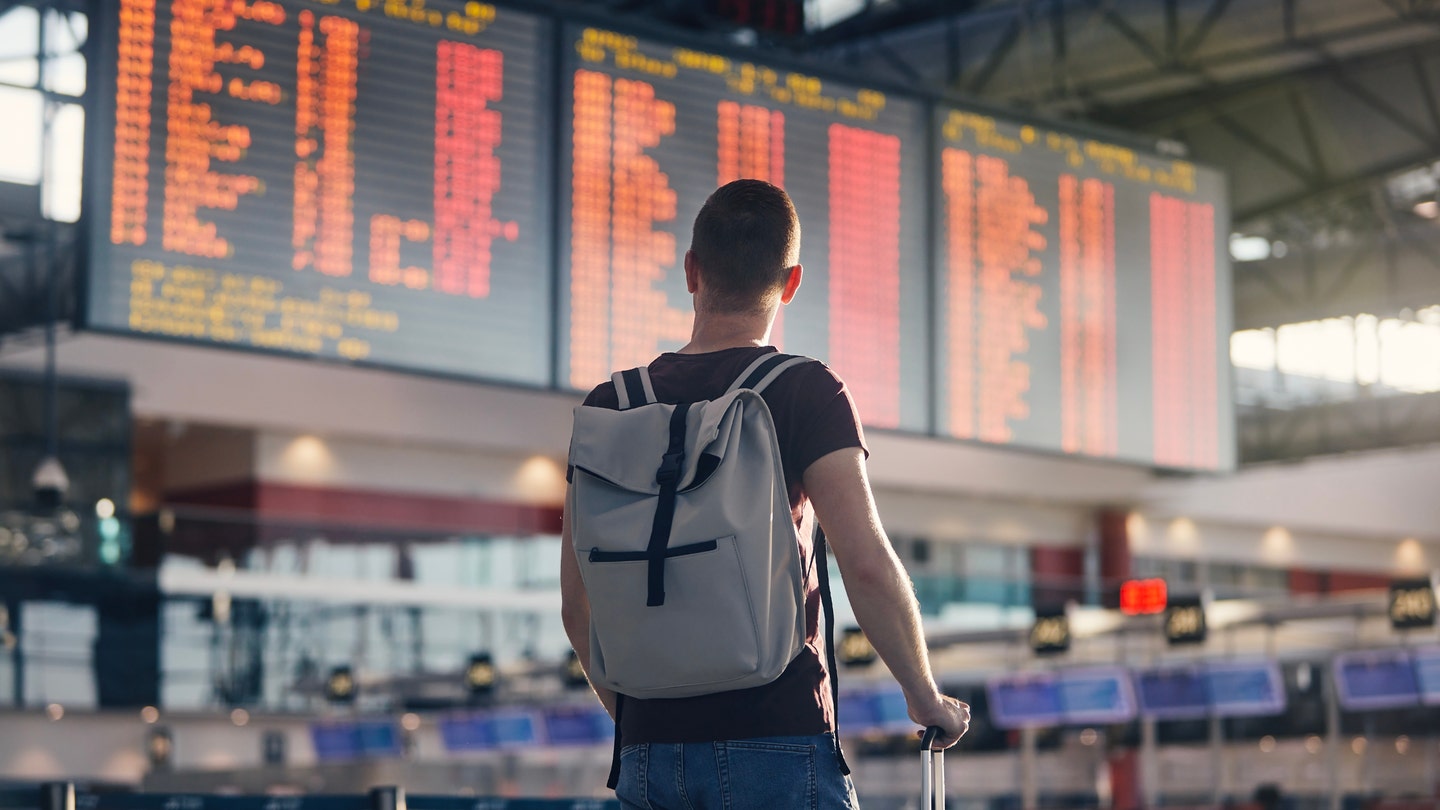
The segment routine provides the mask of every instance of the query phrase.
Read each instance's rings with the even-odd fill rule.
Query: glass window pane
[[[37,184],[41,176],[41,135],[43,127],[43,98],[38,91],[0,87],[0,121],[5,121],[5,126],[0,126],[0,180],[18,183]]]
[[[0,82],[4,82],[33,87],[39,80],[37,55],[39,14],[32,8],[22,6],[11,8],[8,12],[0,13]]]
[[[78,96],[84,93],[86,85],[86,63],[81,51],[87,35],[87,21],[84,15],[77,13],[63,14],[51,11],[46,18],[46,50],[49,55],[45,68],[45,88],[55,92]]]
[[[79,104],[65,105],[58,110],[51,124],[49,161],[42,190],[42,207],[45,216],[55,221],[76,222],[80,216],[84,136],[84,110]]]

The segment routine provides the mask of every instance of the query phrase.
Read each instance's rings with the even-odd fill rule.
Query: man
[[[819,620],[820,601],[812,538],[797,532],[806,584],[806,645],[777,680],[760,687],[680,699],[624,699],[619,721],[621,738],[619,797],[626,808],[856,808],[850,777],[843,774],[834,737],[834,716]],[[866,475],[866,450],[858,415],[845,384],[822,364],[808,363],[780,375],[762,394],[774,417],[793,519],[798,530],[807,501],[811,503],[837,560],[858,622],[905,692],[911,718],[920,726],[939,726],[946,731],[937,747],[951,747],[969,727],[969,707],[940,693],[933,681],[911,585],[881,526]],[[798,218],[786,192],[760,180],[738,180],[713,192],[696,218],[684,268],[696,315],[690,342],[677,352],[662,354],[647,367],[657,400],[670,403],[716,399],[758,356],[775,350],[766,345],[779,306],[791,302],[801,285]],[[564,626],[582,664],[589,670],[589,602],[571,542],[567,515],[561,575]],[[615,386],[608,382],[590,392],[585,405],[619,408]],[[613,718],[616,714],[616,695],[599,687],[597,694]]]

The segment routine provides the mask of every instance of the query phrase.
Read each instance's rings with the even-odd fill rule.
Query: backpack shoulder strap
[[[742,372],[727,390],[727,394],[743,389],[747,389],[760,393],[785,371],[794,366],[816,361],[808,357],[775,353],[760,356]]]
[[[615,372],[612,376],[612,381],[615,386],[620,410],[626,410],[657,402],[647,367],[642,366],[632,369]]]
[[[836,754],[841,772],[849,776],[851,772],[841,746],[838,724],[839,707],[838,669],[836,659],[835,626],[833,599],[830,585],[826,536],[817,518],[815,522],[814,539],[814,564],[817,566],[822,606],[825,621],[826,665],[831,689],[832,707],[835,713],[834,730],[836,741]]]

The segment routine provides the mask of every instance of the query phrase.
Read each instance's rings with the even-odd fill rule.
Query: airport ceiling
[[[771,0],[656,0],[583,4],[681,27],[702,29],[894,82],[1046,116],[1085,121],[1182,145],[1194,160],[1224,168],[1230,179],[1235,231],[1285,243],[1272,259],[1236,266],[1237,327],[1245,328],[1366,312],[1385,316],[1440,303],[1440,219],[1428,218],[1440,179],[1440,0],[858,0],[805,3],[812,26],[791,35],[748,31],[735,18],[785,20],[785,10],[802,4]]]

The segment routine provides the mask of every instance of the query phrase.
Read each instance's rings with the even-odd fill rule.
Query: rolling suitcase
[[[933,743],[943,730],[937,726],[931,726],[926,729],[922,739],[921,751],[922,767],[920,810],[945,810],[944,764],[944,750],[932,750]]]

